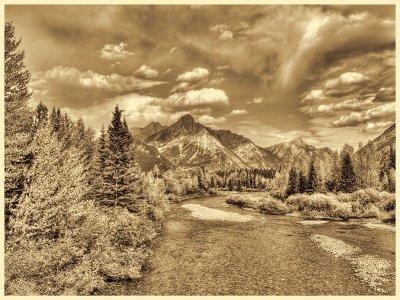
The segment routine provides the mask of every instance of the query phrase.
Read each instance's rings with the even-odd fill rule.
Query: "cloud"
[[[181,82],[175,86],[171,89],[171,93],[182,91],[183,91],[187,90],[191,88],[191,84],[187,82]]]
[[[374,100],[378,102],[382,102],[395,101],[395,89],[392,87],[383,87],[379,89],[374,98]]]
[[[141,65],[134,73],[134,75],[141,76],[145,77],[145,78],[149,79],[157,77],[159,72],[157,70],[153,69],[150,67],[146,65]]]
[[[301,101],[301,103],[311,103],[314,101],[320,100],[326,98],[326,97],[323,90],[317,89],[319,90],[311,90]]]
[[[229,105],[229,99],[224,90],[209,88],[204,88],[199,90],[190,90],[185,92],[179,93],[175,93],[171,95],[165,99],[164,104],[170,107],[180,108],[189,107],[193,107],[205,105]]]
[[[253,99],[252,102],[256,104],[262,103],[263,101],[263,97],[257,97]]]
[[[137,78],[133,75],[129,76],[125,76],[115,73],[108,75],[99,74],[91,70],[81,71],[75,68],[71,67],[56,66],[49,70],[42,72],[36,72],[32,75],[32,79],[30,85],[34,90],[34,97],[37,100],[45,100],[56,103],[61,106],[73,107],[74,106],[86,106],[91,104],[90,101],[98,101],[120,93],[128,92],[139,91],[167,83],[162,81],[155,81]]]
[[[233,33],[231,31],[227,30],[225,31],[224,31],[220,34],[219,39],[222,40],[229,40],[233,39]]]
[[[100,51],[100,57],[106,60],[116,61],[124,59],[130,56],[134,55],[134,53],[127,50],[124,49],[127,45],[127,44],[123,42],[122,42],[118,44],[108,44],[104,45],[102,49]]]
[[[391,121],[384,121],[382,122],[368,122],[366,126],[362,129],[362,132],[380,132],[386,129],[395,122]]]
[[[216,68],[218,71],[226,70],[230,69],[230,66],[228,65],[217,65]]]
[[[240,22],[240,24],[236,26],[229,26],[225,24],[219,24],[212,26],[211,25],[209,30],[212,32],[215,32],[219,34],[219,39],[222,40],[232,40],[235,35],[238,35],[249,28],[249,23],[245,22]]]
[[[356,72],[347,72],[342,74],[337,78],[329,80],[326,82],[325,86],[327,89],[331,89],[339,87],[344,85],[347,86],[357,84],[361,84],[366,82],[370,80],[369,77],[364,75],[364,74]]]
[[[254,99],[246,101],[247,104],[251,104],[253,103],[258,104],[263,102],[263,97],[255,97]]]
[[[171,48],[169,52],[170,54],[174,53],[177,49],[179,47],[174,47],[172,48]]]
[[[129,125],[142,126],[146,125],[152,121],[157,121],[164,124],[167,124],[175,121],[187,112],[183,111],[175,112],[167,112],[159,104],[161,99],[159,98],[132,93],[131,94],[123,95],[110,98],[106,101],[100,104],[93,105],[83,109],[62,109],[67,112],[75,119],[82,118],[90,125],[97,130],[101,128],[101,126],[109,124],[114,107],[118,104],[123,111],[123,114]]]
[[[373,102],[373,99],[370,99],[361,101],[357,99],[349,99],[342,101],[323,104],[311,105],[305,106],[299,109],[300,111],[309,115],[329,115],[337,111],[359,111],[367,109],[376,106],[376,103]]]
[[[392,102],[375,107],[362,112],[352,112],[349,114],[341,116],[338,120],[334,120],[332,123],[333,127],[337,127],[356,126],[363,123],[370,121],[392,118],[395,116],[395,102]]]
[[[225,81],[226,81],[226,79],[222,77],[218,77],[213,79],[208,83],[211,85],[219,85]]]
[[[212,32],[214,32],[221,33],[229,29],[228,25],[224,24],[218,24],[213,26],[212,27],[211,25],[209,30]]]
[[[195,68],[191,71],[186,72],[179,75],[176,80],[178,81],[182,81],[191,82],[198,81],[206,78],[209,76],[209,72],[207,69],[199,67],[198,67],[196,68]]]
[[[243,109],[239,110],[233,110],[227,115],[230,116],[239,116],[243,115],[248,114],[248,111]]]
[[[224,117],[215,117],[208,115],[204,115],[197,118],[197,121],[205,125],[212,125],[222,123],[226,121],[226,118]]]

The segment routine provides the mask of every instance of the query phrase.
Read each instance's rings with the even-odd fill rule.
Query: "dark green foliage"
[[[298,175],[295,169],[292,167],[289,172],[289,176],[286,191],[286,197],[290,197],[289,196],[297,193],[298,181]]]
[[[341,169],[340,178],[338,186],[338,190],[344,192],[350,193],[356,190],[356,176],[354,172],[352,160],[352,159],[349,152],[344,152],[342,156]]]

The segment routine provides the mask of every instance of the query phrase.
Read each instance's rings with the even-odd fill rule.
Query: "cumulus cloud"
[[[229,40],[233,39],[233,33],[231,31],[227,30],[223,32],[222,32],[219,37],[220,40]]]
[[[309,115],[329,115],[334,112],[341,111],[359,111],[367,109],[376,106],[372,99],[361,101],[357,99],[349,99],[338,102],[334,102],[323,104],[310,105],[302,107],[298,110]]]
[[[253,99],[252,102],[256,104],[262,103],[263,101],[263,97],[257,97]]]
[[[134,55],[134,53],[127,50],[125,50],[127,44],[123,42],[122,42],[118,44],[108,44],[104,45],[102,49],[100,51],[100,57],[106,60],[116,61],[124,59],[130,56]]]
[[[263,102],[263,97],[256,97],[251,100],[246,101],[247,104],[251,104],[253,103],[258,104]]]
[[[149,79],[157,77],[159,72],[157,70],[153,69],[150,67],[146,65],[141,65],[136,71],[135,69],[134,75],[135,75]]]
[[[42,72],[37,72],[33,74],[30,85],[34,90],[34,98],[45,97],[58,102],[69,100],[68,106],[72,105],[76,102],[87,101],[92,98],[100,100],[111,95],[126,92],[139,91],[167,83],[162,81],[155,81],[137,78],[133,75],[129,76],[125,76],[115,73],[108,75],[99,74],[91,70],[81,71],[75,68],[71,67],[56,66],[49,70]]]
[[[366,126],[362,129],[362,132],[380,132],[386,129],[395,122],[391,121],[384,121],[382,122],[368,122]]]
[[[360,112],[352,112],[346,115],[341,116],[338,120],[334,120],[332,123],[333,127],[337,127],[356,126],[360,124],[365,123],[369,121],[380,120],[384,120],[389,118],[393,118],[395,115],[395,102],[385,104]]]
[[[221,71],[230,69],[230,66],[228,65],[217,65],[216,67],[217,71]]]
[[[248,111],[244,109],[239,109],[237,110],[233,110],[227,115],[230,116],[239,116],[243,115],[248,114]]]
[[[219,24],[212,26],[208,29],[212,32],[218,33],[219,35],[219,39],[222,40],[232,40],[235,35],[238,35],[249,28],[249,23],[245,22],[240,22],[240,24],[235,26],[229,26],[225,24]]]
[[[206,105],[229,105],[229,99],[225,91],[219,89],[209,88],[204,88],[199,90],[191,90],[179,93],[175,93],[166,98],[164,102],[166,106],[183,108],[184,107],[192,107]]]
[[[212,27],[211,25],[209,30],[212,32],[214,32],[221,33],[229,29],[228,25],[224,24],[218,24],[213,26]]]
[[[175,112],[166,112],[161,105],[159,105],[161,99],[156,97],[146,96],[134,93],[125,95],[118,96],[108,99],[105,102],[82,109],[63,109],[67,112],[75,119],[82,118],[95,129],[99,129],[110,122],[114,107],[118,104],[123,111],[123,113],[129,125],[141,126],[145,125],[152,121],[157,121],[164,124],[172,123],[188,112],[183,111]]]
[[[383,87],[379,89],[374,98],[375,101],[380,102],[384,102],[395,101],[395,89],[392,87]]]
[[[311,90],[301,101],[301,103],[311,103],[314,101],[322,100],[322,99],[326,98],[326,97],[323,90],[317,89],[319,90]]]
[[[195,68],[191,71],[186,72],[179,75],[176,80],[178,81],[193,82],[201,80],[206,78],[209,76],[209,72],[207,69],[199,67]]]
[[[137,90],[141,90],[165,83],[161,81],[154,81],[139,79],[133,76],[125,76],[115,73],[108,75],[99,74],[91,70],[84,71],[84,72],[72,67],[58,66],[44,72],[39,72],[34,74],[31,86],[34,88],[39,88],[51,82],[61,82],[75,84],[83,87],[90,88],[104,89],[111,91],[120,92]]]
[[[187,90],[191,88],[191,84],[187,82],[181,82],[175,86],[171,89],[171,93],[182,91],[183,91]]]
[[[226,118],[224,117],[215,117],[208,115],[203,115],[199,117],[198,116],[197,121],[205,125],[213,125],[225,122],[226,120]]]
[[[209,84],[214,85],[219,85],[225,81],[226,81],[226,79],[222,77],[216,77],[218,78],[213,78],[209,83]]]
[[[364,74],[356,72],[347,72],[342,74],[337,78],[329,80],[326,82],[325,86],[327,89],[331,89],[339,87],[344,85],[346,86],[356,84],[361,84],[367,82],[369,79],[369,77],[364,75]]]

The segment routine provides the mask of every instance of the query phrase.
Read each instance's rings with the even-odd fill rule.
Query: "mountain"
[[[278,160],[276,156],[268,150],[260,147],[256,145],[249,139],[241,135],[232,132],[228,130],[214,130],[210,128],[207,128],[211,134],[219,140],[224,146],[230,150],[240,158],[248,167],[253,168],[271,168],[275,166]]]
[[[371,148],[378,153],[378,157],[380,157],[380,161],[382,165],[387,165],[389,160],[390,147],[395,151],[396,145],[396,136],[395,123],[388,128],[381,134],[373,140],[360,149],[355,153],[355,158],[359,158],[364,155],[369,155]]]
[[[334,157],[334,153],[331,149],[326,147],[322,148],[317,148],[304,142],[301,138],[297,138],[291,141],[281,143],[265,148],[277,157],[279,161],[278,165],[282,168],[288,168],[292,166],[298,169],[306,169],[312,158],[317,163],[329,163],[333,162]]]
[[[152,122],[142,128],[140,127],[135,127],[131,128],[131,131],[134,136],[139,139],[143,141],[144,140],[151,135],[164,129],[168,126],[163,125],[158,122]]]
[[[220,168],[225,169],[247,168],[248,166],[235,154],[221,143],[221,141],[214,136],[208,128],[195,121],[191,115],[185,115],[176,122],[162,130],[153,134],[146,139],[146,143],[157,148],[160,153],[175,165],[185,167],[205,166],[214,169]]]
[[[132,150],[134,154],[135,159],[142,171],[146,172],[152,170],[156,164],[160,170],[163,171],[170,169],[174,169],[176,166],[167,159],[167,158],[160,154],[158,150],[153,146],[147,144],[143,142],[138,138],[134,137],[134,141]]]
[[[379,151],[381,153],[389,153],[390,149],[390,147],[394,147],[392,148],[395,149],[396,143],[396,138],[395,123],[388,128],[381,134],[369,143],[357,151],[358,155],[359,155],[365,152],[368,148],[373,147],[375,148],[375,151]]]

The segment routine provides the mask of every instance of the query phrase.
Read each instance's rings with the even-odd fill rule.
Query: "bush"
[[[262,213],[267,214],[281,215],[289,212],[290,210],[282,201],[272,198],[268,193],[263,195],[231,195],[226,198],[226,203],[231,204],[238,206],[242,208],[251,208]]]
[[[395,195],[387,192],[370,189],[366,189],[350,193],[341,193],[337,194],[331,193],[324,194],[320,193],[312,194],[296,194],[289,197],[283,202],[274,198],[270,194],[260,195],[231,195],[227,197],[226,203],[236,205],[243,208],[251,208],[266,214],[284,214],[296,211],[309,218],[328,217],[346,220],[353,218],[378,218],[385,222],[395,222]]]
[[[104,288],[107,281],[134,280],[141,277],[141,268],[149,254],[148,246],[150,242],[156,235],[156,224],[143,216],[130,213],[127,209],[120,207],[106,208],[89,202],[80,207],[79,214],[75,215],[70,220],[72,229],[55,243],[43,244],[25,244],[9,248],[6,252],[6,294],[33,295],[55,294],[59,295],[96,294]]]

